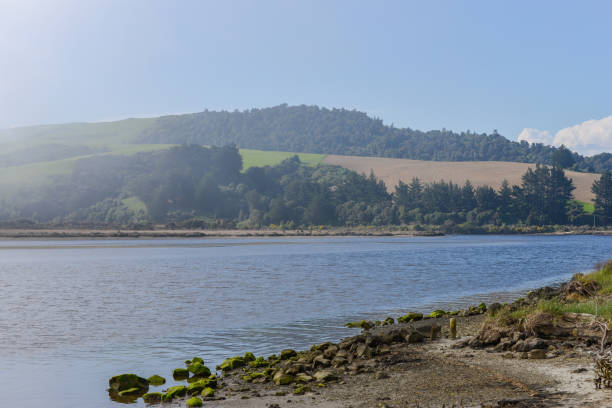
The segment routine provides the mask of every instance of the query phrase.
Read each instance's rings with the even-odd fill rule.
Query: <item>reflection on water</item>
[[[0,381],[21,394],[18,406],[73,406],[86,397],[92,406],[114,406],[105,391],[109,376],[122,372],[135,372],[147,377],[158,373],[166,377],[187,358],[200,354],[212,367],[225,357],[247,351],[268,355],[288,346],[300,348],[326,340],[336,340],[355,331],[341,327],[347,320],[396,316],[409,310],[430,310],[436,308],[455,308],[505,296],[509,301],[522,291],[568,278],[573,273],[589,269],[596,262],[609,258],[612,246],[611,237],[581,236],[555,237],[517,236],[460,236],[424,238],[337,238],[134,240],[46,241],[0,241],[0,366]],[[44,389],[30,395],[31,381],[38,381]]]

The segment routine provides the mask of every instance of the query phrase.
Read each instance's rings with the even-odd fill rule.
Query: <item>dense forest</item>
[[[517,225],[589,224],[593,217],[585,217],[582,206],[572,200],[573,185],[560,167],[539,166],[524,173],[521,186],[504,184],[498,191],[486,186],[473,187],[469,182],[462,186],[443,181],[425,184],[416,179],[408,184],[400,183],[393,193],[389,193],[385,185],[373,175],[361,175],[341,167],[321,165],[316,167],[306,166],[295,156],[275,166],[253,167],[242,173],[242,159],[235,145],[208,148],[197,145],[182,145],[171,149],[128,156],[98,156],[78,161],[71,176],[59,176],[47,186],[26,192],[0,204],[0,221],[4,223],[44,223],[48,225],[127,226],[163,224],[189,228],[255,228],[272,225],[293,228],[323,225],[340,226],[438,225],[449,231],[469,232],[482,225]],[[596,203],[600,212],[611,211],[612,178],[607,172],[593,187],[599,199]]]
[[[559,166],[579,171],[602,172],[612,169],[612,154],[604,153],[591,157],[584,157],[565,148],[511,141],[496,132],[487,135],[469,132],[458,133],[446,130],[421,131],[384,125],[382,120],[373,118],[362,112],[353,110],[320,108],[316,106],[293,106],[281,105],[277,107],[230,112],[207,111],[191,114],[160,117],[139,136],[142,143],[160,143],[222,145],[233,143],[242,148],[330,154],[372,156],[442,161],[503,161],[537,163]]]

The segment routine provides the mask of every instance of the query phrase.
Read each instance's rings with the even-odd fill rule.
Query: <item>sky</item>
[[[276,1],[40,0],[0,0],[0,128],[49,123],[93,121],[223,109],[228,110],[273,106],[283,103],[359,109],[396,126],[424,130],[443,128],[491,133],[494,129],[510,139],[566,145],[587,155],[612,150],[612,23],[612,1],[389,1],[280,0]]]

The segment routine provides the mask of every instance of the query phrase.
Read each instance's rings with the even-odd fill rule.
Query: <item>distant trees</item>
[[[533,225],[560,224],[580,222],[583,211],[579,205],[571,204],[573,184],[560,167],[537,166],[523,174],[521,185],[510,186],[506,180],[497,191],[489,186],[473,186],[469,180],[462,185],[442,180],[424,184],[416,177],[408,183],[400,182],[391,195],[383,182],[371,174],[367,176],[336,166],[309,167],[302,164],[296,155],[275,166],[253,167],[241,173],[242,161],[236,146],[206,148],[194,144],[157,152],[143,153],[125,157],[99,157],[77,161],[74,174],[56,179],[44,189],[32,191],[30,195],[16,197],[15,202],[3,204],[9,211],[0,212],[4,220],[28,219],[45,222],[84,222],[108,225],[138,223],[161,223],[197,227],[259,227],[273,224],[288,227],[323,225],[347,226],[415,224],[439,225],[443,231],[471,231],[482,225],[526,224]],[[598,213],[612,215],[612,177],[607,173],[593,185]]]
[[[494,131],[491,135],[468,132],[459,133],[446,130],[421,131],[384,125],[382,120],[370,117],[364,113],[353,110],[320,108],[316,106],[295,106],[281,105],[270,108],[228,112],[207,111],[194,114],[162,117],[156,120],[155,124],[143,133],[141,141],[149,143],[195,143],[203,145],[222,145],[233,143],[243,148],[253,148],[267,150],[388,157],[442,161],[508,161],[546,164],[580,171],[601,172],[612,169],[612,154],[604,153],[591,157],[584,157],[571,151],[564,146],[558,148],[545,145],[511,141]]]
[[[608,171],[604,173],[600,176],[599,180],[595,180],[592,186],[592,191],[595,195],[594,203],[595,213],[604,217],[603,222],[607,224],[612,220],[612,173]]]

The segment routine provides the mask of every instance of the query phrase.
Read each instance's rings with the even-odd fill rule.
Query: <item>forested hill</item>
[[[228,112],[206,111],[192,114],[161,117],[149,128],[143,131],[139,141],[145,143],[194,143],[206,145],[223,145],[231,142],[243,148],[334,154],[387,157],[442,161],[506,161],[551,164],[556,160],[565,167],[581,171],[600,172],[612,169],[612,155],[607,153],[589,158],[561,149],[543,145],[513,142],[498,134],[478,134],[469,132],[457,133],[445,130],[420,131],[407,128],[397,128],[383,124],[382,120],[373,118],[362,112],[343,109],[328,109],[315,106],[293,106],[282,105],[270,108]]]
[[[275,107],[240,111],[206,111],[198,113],[98,123],[75,123],[0,130],[0,148],[12,154],[23,145],[33,147],[54,144],[57,151],[61,146],[63,155],[48,160],[63,158],[69,149],[64,146],[87,145],[100,149],[119,144],[193,144],[221,146],[233,143],[242,148],[309,153],[386,157],[441,161],[502,161],[553,164],[579,171],[600,172],[612,169],[612,154],[606,153],[591,157],[583,157],[566,149],[524,142],[513,142],[498,134],[457,133],[445,130],[422,131],[385,125],[381,120],[355,110],[321,108],[317,106],[296,106],[280,105]]]

